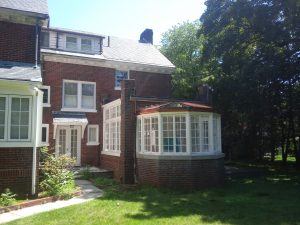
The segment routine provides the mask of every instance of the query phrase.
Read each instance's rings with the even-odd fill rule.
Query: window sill
[[[198,155],[173,155],[158,155],[138,153],[137,156],[137,158],[148,159],[167,160],[202,160],[215,159],[219,159],[224,158],[225,154],[221,153],[217,153],[201,155],[197,154]]]
[[[95,109],[87,109],[73,108],[61,108],[61,111],[77,112],[88,112],[97,113],[97,110]]]
[[[102,152],[101,150],[101,154],[107,155],[120,157],[120,152],[111,151],[107,151],[103,150]]]
[[[114,90],[116,90],[121,91],[121,87],[115,87]]]
[[[41,142],[40,147],[45,147],[49,146],[49,143],[42,143]]]
[[[49,104],[43,103],[43,107],[51,107],[51,104]]]
[[[97,142],[89,142],[85,144],[88,146],[98,146],[100,144]]]

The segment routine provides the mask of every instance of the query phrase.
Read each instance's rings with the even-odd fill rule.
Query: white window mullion
[[[173,153],[176,153],[176,126],[175,119],[175,115],[172,116],[173,120],[172,123],[173,121]]]
[[[208,123],[208,138],[209,152],[213,152],[213,145],[214,147],[213,138],[213,114],[209,114]]]
[[[187,154],[190,155],[192,151],[191,148],[191,122],[190,113],[187,113],[186,116],[186,134]]]
[[[162,154],[163,154],[162,137],[163,139],[162,134],[162,117],[160,113],[158,116],[158,146],[159,144],[158,148],[159,152],[157,153]]]
[[[144,119],[142,116],[141,121],[141,153],[144,153],[145,152],[144,145]]]

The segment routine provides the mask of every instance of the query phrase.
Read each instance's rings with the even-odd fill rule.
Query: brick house
[[[10,82],[14,85],[29,85],[33,90],[30,105],[27,109],[31,118],[27,125],[30,129],[33,144],[24,149],[24,143],[12,145],[9,138],[0,143],[0,182],[0,189],[9,186],[18,190],[21,184],[29,187],[31,182],[32,189],[25,188],[22,192],[35,194],[33,187],[36,183],[37,147],[48,146],[50,151],[57,155],[66,154],[76,158],[76,166],[92,165],[113,171],[115,180],[128,184],[138,182],[159,186],[191,188],[205,186],[221,185],[223,178],[223,155],[221,151],[220,117],[210,106],[196,102],[173,99],[171,95],[171,74],[174,70],[175,66],[153,46],[153,30],[146,29],[141,35],[138,41],[67,29],[49,27],[46,1],[37,1],[39,7],[27,6],[26,12],[30,11],[34,16],[38,13],[44,16],[35,24],[24,24],[20,22],[0,17],[0,49],[8,49],[7,42],[14,42],[8,51],[1,51],[0,59],[14,63],[35,63],[39,66],[30,67],[34,72],[27,72],[23,67],[17,75],[11,67],[11,73],[14,77],[13,81],[0,76],[0,86]],[[22,45],[19,55],[14,50],[15,43],[24,43],[30,41],[25,35],[24,27],[28,28],[33,41]],[[17,14],[21,12],[15,5],[6,6],[0,3],[0,10],[10,8],[10,12]],[[8,91],[0,89],[0,101],[2,93],[10,105],[12,100]],[[34,79],[34,84],[22,81],[23,77]],[[21,0],[3,1],[8,4],[26,2]],[[10,124],[7,124],[8,129],[6,137],[10,135]],[[14,32],[22,32],[24,33],[13,37]],[[6,114],[11,114],[10,109],[6,110]],[[17,90],[12,85],[9,90]],[[1,30],[6,29],[5,36]],[[41,6],[40,12],[35,11]],[[33,55],[27,56],[30,51]]]

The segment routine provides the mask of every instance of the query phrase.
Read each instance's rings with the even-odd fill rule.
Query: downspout
[[[39,22],[38,17],[36,20],[35,33],[36,38],[35,43],[35,68],[37,68],[38,64],[38,52],[39,48],[38,50],[39,45],[39,41],[38,28],[38,20]]]
[[[32,195],[35,195],[36,193],[36,168],[37,164],[36,160],[37,156],[37,144],[38,146],[36,135],[34,135],[34,142],[33,151],[32,168]],[[37,118],[38,112],[38,91],[36,87],[34,88],[35,94],[35,102],[36,116]],[[35,134],[37,131],[37,123],[36,121],[35,128]]]

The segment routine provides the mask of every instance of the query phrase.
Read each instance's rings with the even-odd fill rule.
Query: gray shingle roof
[[[159,66],[174,68],[174,66],[156,47],[151,44],[143,43],[138,42],[140,41],[127,39],[116,37],[110,36],[110,45],[111,46],[107,47],[107,40],[105,41],[103,49],[103,56],[108,59],[113,60],[128,62],[138,63],[143,64]],[[108,37],[105,38],[108,39]]]
[[[4,61],[0,61],[0,79],[11,80],[29,81],[36,82],[41,82],[42,80],[40,67],[34,68],[34,64],[21,63]]]
[[[27,12],[31,12],[41,14],[48,15],[48,7],[47,0],[1,0],[0,3],[0,8],[5,8],[10,9],[23,11]]]

